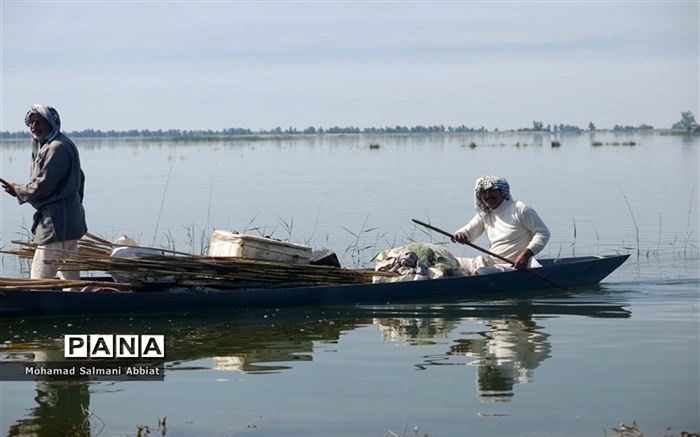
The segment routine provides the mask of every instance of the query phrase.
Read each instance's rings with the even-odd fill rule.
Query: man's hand
[[[521,252],[517,257],[514,262],[514,267],[519,270],[526,270],[528,266],[530,258],[534,256],[533,252],[527,248]]]
[[[9,194],[14,197],[18,196],[17,195],[15,188],[16,184],[7,181],[1,178],[0,179],[0,183],[2,184],[2,188]]]
[[[455,242],[462,244],[465,244],[470,242],[469,238],[466,233],[460,232],[456,232],[452,237],[452,241]]]

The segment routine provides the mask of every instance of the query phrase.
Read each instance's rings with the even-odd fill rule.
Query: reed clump
[[[634,146],[638,144],[634,141],[625,141],[623,142],[616,141],[612,142],[607,142],[603,143],[606,145],[619,146],[621,145],[624,146]],[[593,142],[592,145],[595,146],[601,146],[604,144],[601,142]]]
[[[406,422],[402,431],[398,433],[393,431],[389,429],[384,433],[384,437],[421,437],[420,434],[421,430],[419,426],[414,426],[411,430]],[[428,433],[424,433],[422,437],[428,437]]]

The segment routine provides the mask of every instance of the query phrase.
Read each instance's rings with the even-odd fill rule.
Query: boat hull
[[[486,295],[520,294],[524,292],[551,289],[552,284],[526,272],[513,271],[489,275],[445,278],[434,280],[389,283],[340,285],[282,288],[258,288],[227,290],[188,291],[90,292],[50,291],[5,291],[0,294],[0,317],[17,317],[70,314],[105,314],[208,310],[348,304],[363,304],[397,302],[416,300],[435,300],[461,298]],[[538,260],[543,265],[537,272],[567,287],[591,286],[598,283],[625,262],[629,255],[604,256]]]

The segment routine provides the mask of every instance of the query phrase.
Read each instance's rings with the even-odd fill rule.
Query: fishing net
[[[446,249],[438,245],[427,243],[415,243],[385,250],[376,257],[375,271],[395,272],[401,275],[397,278],[375,277],[373,282],[389,282],[430,279],[434,279],[449,276],[460,276],[464,274],[460,267],[458,260]]]

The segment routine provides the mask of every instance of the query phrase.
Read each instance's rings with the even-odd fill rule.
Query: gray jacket
[[[28,202],[38,211],[34,214],[32,229],[35,244],[46,244],[78,239],[87,232],[84,209],[82,203],[85,177],[81,169],[78,150],[69,138],[61,133],[42,147],[37,141],[32,141],[33,147],[30,183],[16,186],[17,198],[20,204]]]

